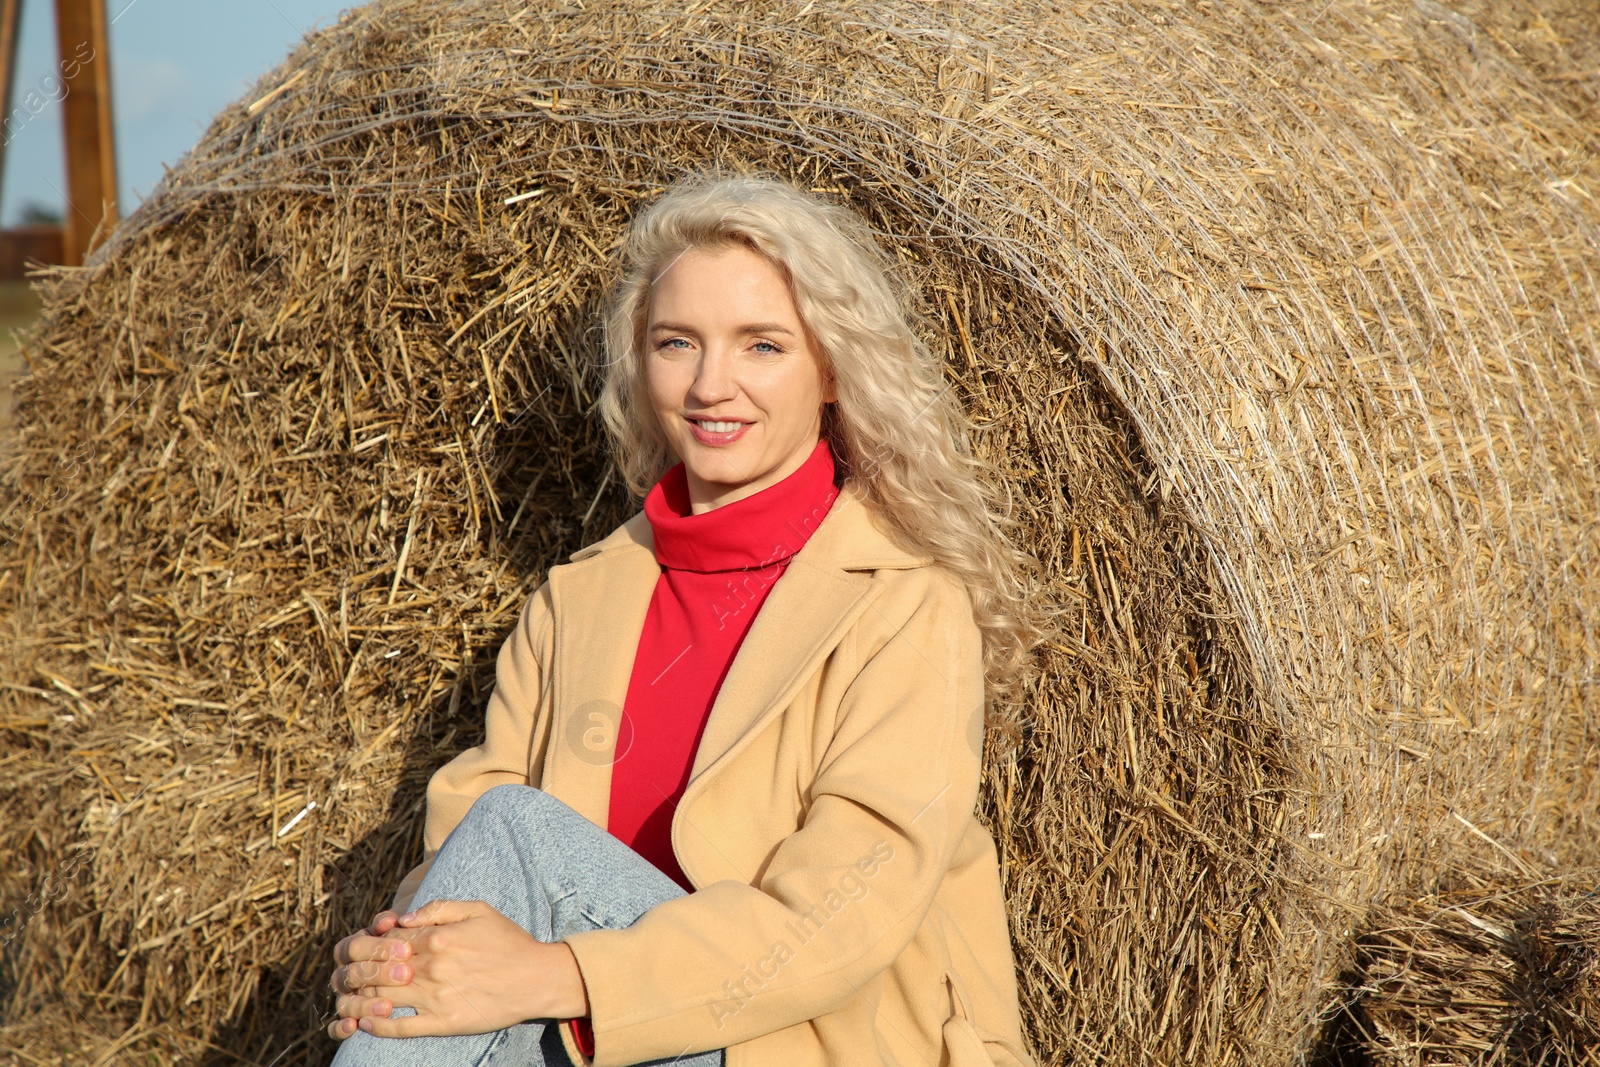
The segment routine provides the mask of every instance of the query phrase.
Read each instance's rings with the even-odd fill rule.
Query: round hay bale
[[[1446,874],[1429,891],[1389,901],[1369,914],[1350,975],[1349,998],[1333,1013],[1319,1049],[1326,1062],[1371,1064],[1375,1067],[1437,1067],[1591,1063],[1600,1046],[1600,871],[1568,872],[1560,877],[1528,881],[1534,872],[1497,856]]]
[[[982,803],[1001,845],[1029,1037],[1045,1062],[1289,1064],[1314,1047],[1387,900],[1424,890],[1482,838],[1542,869],[1595,863],[1597,625],[1597,169],[1570,101],[1466,20],[1422,1],[932,5],[905,0],[673,6],[383,0],[315,35],[232,107],[85,269],[52,273],[3,481],[0,841],[7,1041],[40,1063],[105,1059],[323,1061],[329,947],[383,902],[419,850],[422,784],[445,758],[476,739],[496,647],[546,569],[634,512],[610,473],[596,419],[595,315],[616,237],[635,207],[682,173],[709,165],[775,172],[852,204],[879,229],[919,294],[925,329],[1009,488],[1018,522],[1067,615],[1015,720],[1020,745],[994,744]]]
[[[1545,106],[1563,107],[1587,132],[1583,147],[1592,152],[1596,146],[1596,131],[1600,131],[1600,33],[1595,32],[1600,22],[1600,6],[1593,0],[1460,0],[1450,5],[1419,3],[1417,11],[1436,21],[1452,23],[1473,49],[1481,37],[1497,52],[1522,66],[1538,81]]]

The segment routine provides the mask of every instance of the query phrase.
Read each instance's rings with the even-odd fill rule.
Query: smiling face
[[[749,496],[787,477],[806,461],[820,438],[822,405],[836,399],[825,363],[805,329],[783,275],[769,260],[743,245],[689,250],[668,266],[652,286],[643,343],[647,393],[672,453],[684,463],[693,513],[698,514]]]

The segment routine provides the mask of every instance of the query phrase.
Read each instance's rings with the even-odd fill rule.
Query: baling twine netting
[[[1593,2],[1570,7],[1349,0],[1322,2],[556,4],[383,0],[314,35],[214,126],[85,269],[52,272],[2,476],[0,898],[5,907],[0,1043],[13,1063],[324,1063],[330,945],[382,904],[419,851],[422,787],[433,768],[477,738],[495,650],[546,569],[631,515],[594,417],[596,314],[621,228],[639,205],[684,172],[710,166],[777,173],[853,205],[873,223],[919,293],[921,321],[1001,478],[1066,622],[1044,649],[1016,748],[991,746],[982,811],[1000,841],[1029,1040],[1046,1063],[1581,1063],[1597,1049],[1597,624],[1600,265]]]

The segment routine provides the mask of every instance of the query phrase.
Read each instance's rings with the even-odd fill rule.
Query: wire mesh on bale
[[[1437,6],[1393,2],[1002,4],[557,5],[396,0],[357,10],[308,41],[214,126],[87,268],[53,273],[4,477],[4,853],[6,1040],[34,1061],[322,1062],[330,945],[382,903],[419,849],[421,788],[430,770],[476,737],[495,648],[546,569],[635,510],[608,475],[594,408],[595,311],[618,233],[636,207],[680,174],[709,165],[780,173],[862,210],[905,266],[935,345],[1049,577],[1043,594],[1071,608],[1026,705],[1008,710],[1022,744],[990,752],[983,805],[1000,842],[1029,1035],[1044,1062],[1275,1064],[1308,1054],[1360,988],[1365,938],[1432,920],[1388,903],[1425,894],[1483,837],[1542,872],[1595,863],[1597,319],[1594,139],[1547,80]]]
[[[1471,52],[1476,52],[1481,41],[1500,55],[1511,59],[1538,83],[1540,94],[1568,112],[1592,131],[1600,122],[1600,16],[1600,7],[1592,0],[1544,0],[1532,3],[1521,0],[1464,0],[1446,5],[1433,0],[1416,0],[1417,11],[1437,24],[1450,26]]]

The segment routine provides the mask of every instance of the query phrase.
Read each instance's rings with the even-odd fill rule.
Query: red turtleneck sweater
[[[747,497],[698,515],[692,514],[683,464],[675,465],[647,495],[643,508],[653,531],[660,573],[643,627],[624,708],[624,719],[632,728],[619,730],[619,744],[629,732],[628,745],[613,764],[608,830],[689,891],[693,889],[674,857],[670,836],[672,814],[685,789],[697,746],[717,693],[739,647],[769,591],[828,510],[837,492],[831,450],[821,439],[803,465],[781,481]]]
[[[804,464],[782,480],[749,496],[701,514],[692,514],[683,464],[672,467],[646,497],[643,508],[652,528],[660,574],[645,620],[630,680],[613,768],[607,829],[690,892],[694,889],[675,859],[670,836],[672,815],[686,787],[698,744],[718,691],[744,637],[774,583],[825,516],[838,493],[833,456],[826,440],[821,438]],[[585,1056],[594,1054],[587,1019],[573,1021],[573,1034]]]

